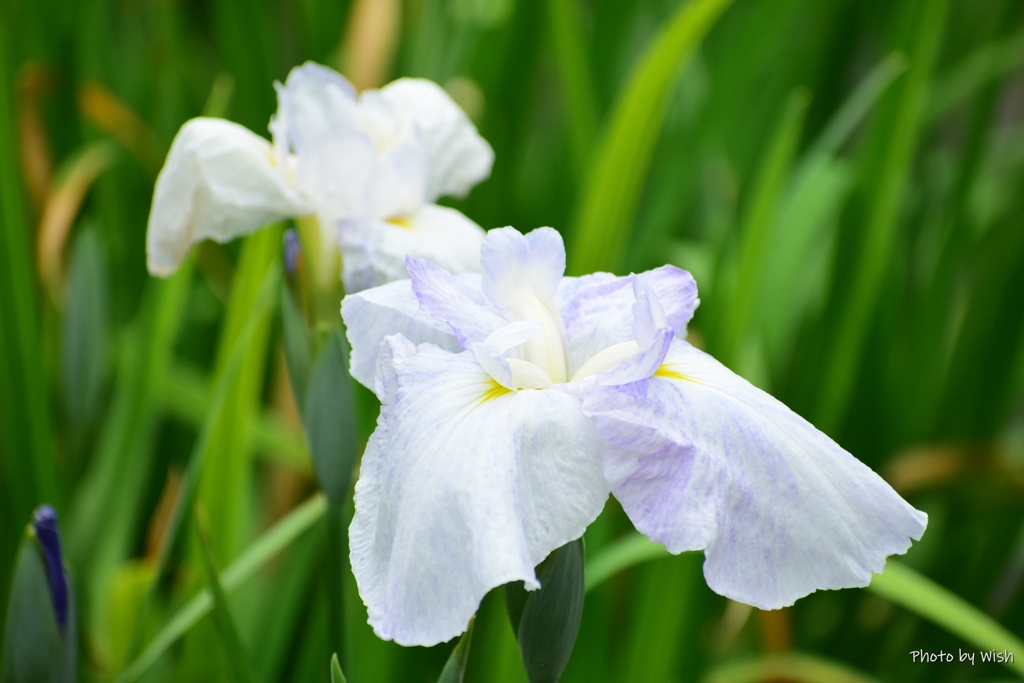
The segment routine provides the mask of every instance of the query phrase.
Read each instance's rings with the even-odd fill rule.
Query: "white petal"
[[[287,184],[281,169],[273,165],[270,143],[239,125],[219,119],[197,118],[185,123],[173,141],[166,162],[157,179],[147,232],[147,261],[150,272],[155,275],[167,276],[178,267],[192,244],[206,238],[224,242],[284,218],[308,214],[311,210],[305,199]]]
[[[552,302],[565,270],[565,250],[561,235],[552,228],[538,228],[524,235],[512,227],[490,229],[481,249],[481,261],[483,272],[482,290],[490,300],[501,307],[513,308],[521,297],[522,290],[527,289],[532,291],[536,297],[546,302]]]
[[[370,623],[379,636],[406,645],[433,645],[462,633],[484,595],[493,588],[517,579],[537,588],[534,569],[550,552],[580,535],[601,510],[608,494],[600,463],[601,442],[591,421],[583,416],[577,397],[557,388],[511,392],[501,389],[476,363],[471,353],[452,354],[428,345],[415,349],[402,338],[390,337],[382,364],[386,394],[378,426],[365,453],[355,501],[356,510],[350,532],[351,559],[360,594],[368,607]]]
[[[284,84],[274,83],[278,96],[278,111],[270,126],[276,141],[283,137],[290,147],[297,151],[307,147],[325,135],[333,132],[355,130],[357,111],[356,90],[346,79],[333,70],[312,62],[308,62],[291,70]]]
[[[401,334],[414,344],[430,343],[453,351],[459,351],[460,347],[450,327],[424,311],[412,290],[410,280],[406,279],[345,296],[341,305],[341,312],[350,346],[350,375],[371,390],[377,390],[376,376],[382,341],[389,335]]]
[[[365,216],[370,214],[373,173],[377,158],[372,142],[364,135],[351,131],[338,130],[330,134],[322,134],[315,144],[305,147],[295,155],[295,183],[313,203],[325,238],[324,247],[338,249],[337,234],[339,221],[355,216]]]
[[[585,362],[605,349],[624,342],[635,341],[636,332],[633,328],[633,305],[636,300],[632,285],[635,275],[609,279],[604,273],[581,278],[559,292],[558,299],[563,302],[561,312],[566,328],[571,374],[578,372]],[[672,266],[663,266],[640,275],[651,289],[663,309],[667,323],[679,337],[685,337],[685,328],[698,304],[696,284],[690,274]]]
[[[522,358],[538,365],[553,382],[565,382],[569,377],[565,363],[567,354],[564,327],[554,300],[565,266],[565,251],[560,233],[550,228],[539,228],[525,235],[510,227],[489,231],[481,249],[482,285],[485,296],[511,320],[531,320],[543,325],[543,332],[526,343],[522,351]]]
[[[489,176],[494,157],[491,147],[482,139],[469,119],[440,86],[430,81],[419,79],[400,79],[381,89],[380,95],[392,105],[397,113],[416,128],[430,153],[430,175],[427,199],[431,201],[442,195],[464,196],[472,186]]]
[[[450,272],[461,273],[478,271],[480,250],[485,232],[475,223],[456,210],[435,205],[424,205],[414,212],[401,218],[390,221],[376,220],[349,220],[341,222],[338,233],[339,242],[344,258],[343,274],[346,290],[352,292],[409,277],[405,260],[407,256],[425,259]]]
[[[612,445],[604,468],[613,492],[638,529],[673,552],[705,549],[705,572],[709,587],[722,595],[766,610],[782,607],[815,590],[866,586],[873,572],[881,572],[887,556],[902,553],[923,533],[927,517],[901,499],[883,479],[778,401],[738,377],[709,356],[677,340],[658,374],[651,379],[617,387],[595,388],[590,384],[584,396],[585,413],[593,416],[603,437]]]

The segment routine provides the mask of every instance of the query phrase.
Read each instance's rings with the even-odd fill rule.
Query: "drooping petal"
[[[617,278],[585,276],[571,287],[571,299],[561,293],[559,298],[564,301],[561,312],[565,324],[571,373],[577,373],[584,363],[601,351],[617,344],[634,340],[632,308],[635,301],[631,276]],[[668,324],[680,338],[685,336],[685,328],[698,304],[696,283],[689,273],[673,266],[664,266],[641,274],[662,306]]]
[[[461,351],[458,342],[447,323],[435,318],[421,308],[418,300],[412,290],[411,280],[405,279],[347,295],[342,301],[341,312],[350,346],[350,375],[369,389],[377,391],[375,378],[383,340],[390,335],[400,334],[414,344],[433,344],[452,351]]]
[[[594,418],[601,435],[613,446],[606,457],[605,471],[614,494],[639,530],[674,552],[705,549],[705,571],[709,586],[720,594],[763,609],[780,608],[815,590],[867,586],[873,572],[881,571],[888,555],[903,553],[924,531],[927,516],[908,505],[884,480],[788,408],[685,342],[676,341],[660,371],[648,380],[617,387],[586,387],[583,411]]]
[[[388,221],[380,220],[345,220],[340,223],[338,231],[338,243],[344,256],[344,280],[347,291],[355,292],[409,276],[406,263],[406,256],[428,260],[440,267],[456,273],[478,272],[480,247],[485,232],[475,223],[456,210],[435,205],[424,205],[408,216]]]
[[[381,97],[391,103],[398,115],[417,129],[430,154],[430,173],[427,202],[447,195],[462,197],[471,188],[489,175],[494,157],[491,147],[482,139],[469,119],[440,86],[428,80],[403,78],[385,86],[380,92]]]
[[[192,244],[206,238],[224,242],[284,218],[312,213],[308,201],[287,184],[281,169],[273,164],[270,143],[241,126],[220,119],[196,118],[185,123],[173,141],[166,162],[157,179],[147,232],[147,260],[149,271],[155,275],[165,276],[177,269]]]
[[[434,645],[461,633],[489,589],[519,579],[536,588],[534,569],[552,550],[579,536],[602,509],[608,493],[599,458],[601,442],[592,422],[583,416],[578,398],[556,387],[546,390],[510,392],[501,388],[477,364],[471,352],[452,354],[431,346],[414,347],[401,337],[388,337],[382,364],[383,409],[364,459],[356,493],[356,510],[350,532],[352,568],[376,634],[404,645]]]

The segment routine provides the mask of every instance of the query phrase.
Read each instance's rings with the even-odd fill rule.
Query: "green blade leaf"
[[[326,499],[318,493],[295,509],[261,536],[222,573],[221,578],[225,591],[229,593],[249,579],[279,553],[307,531],[324,516],[327,508]],[[204,590],[191,599],[167,620],[163,628],[117,678],[119,682],[137,681],[165,652],[206,615],[210,613],[213,604],[209,590]]]
[[[750,321],[754,318],[763,288],[763,277],[770,254],[777,209],[799,143],[803,120],[810,98],[805,89],[798,89],[791,94],[786,103],[774,136],[760,168],[744,219],[734,287],[729,300],[728,314],[722,317],[721,332],[717,346],[717,355],[724,364],[735,367],[739,351],[750,332]]]
[[[631,532],[606,546],[587,563],[585,574],[585,590],[589,592],[616,574],[633,566],[670,555],[663,545],[654,542],[636,532]]]
[[[534,591],[526,591],[522,582],[507,583],[503,590],[509,615],[515,629],[524,665],[531,683],[555,682],[559,679],[571,655],[579,629],[583,606],[584,590],[584,545],[582,539],[577,539],[554,551],[537,569],[537,578],[542,587]]]
[[[73,247],[62,328],[61,355],[64,405],[71,425],[79,435],[86,431],[95,417],[104,378],[108,351],[107,324],[108,293],[105,264],[99,237],[93,229],[87,229],[79,235]]]
[[[666,110],[672,84],[703,37],[732,0],[696,0],[684,3],[654,39],[630,77],[627,87],[619,97],[595,154],[574,222],[575,243],[570,251],[569,273],[579,274],[602,270],[614,271],[622,265],[636,206]]]
[[[475,621],[475,616],[470,619],[469,626],[454,648],[446,663],[437,683],[462,683],[464,678]]]
[[[278,270],[272,268],[267,273],[252,305],[252,313],[245,326],[236,337],[235,343],[219,376],[211,407],[192,452],[186,473],[158,551],[154,580],[144,598],[136,624],[143,624],[154,592],[168,568],[172,552],[178,542],[184,528],[187,511],[191,510],[199,493],[199,486],[206,462],[222,423],[230,418],[232,405],[230,400],[235,394],[238,377],[247,361],[251,361],[250,341],[262,332],[266,319],[272,309],[273,295],[277,287]],[[132,646],[131,653],[137,652]]]
[[[299,405],[300,411],[304,412],[304,400],[306,396],[312,360],[310,333],[306,322],[295,299],[295,295],[286,280],[282,279],[281,301],[282,334],[285,357],[294,395]]]
[[[932,622],[978,647],[991,651],[1007,651],[1018,656],[1002,663],[1019,675],[1024,675],[1024,658],[1018,653],[1024,653],[1024,642],[991,618],[959,597],[903,564],[891,560],[887,563],[883,573],[874,575],[868,590]]]
[[[835,317],[829,324],[826,345],[829,350],[829,360],[822,377],[818,419],[813,422],[827,433],[835,432],[845,414],[875,311],[875,303],[882,289],[899,225],[898,220],[915,148],[923,129],[923,114],[932,72],[939,50],[949,3],[943,0],[927,0],[901,5],[901,10],[908,12],[906,24],[910,29],[909,71],[879,110],[864,162],[861,202],[866,212],[864,223],[850,228],[857,242],[852,254],[843,253],[843,261],[853,265],[849,272],[837,271],[835,285],[838,291]]]
[[[342,671],[339,663],[337,654],[333,654],[331,662],[331,683],[347,683],[346,679]]]
[[[761,657],[726,664],[712,671],[705,680],[708,683],[753,683],[769,680],[815,683],[822,681],[833,683],[876,683],[876,679],[849,668],[843,664],[807,654],[792,652],[771,654]]]
[[[199,540],[201,563],[209,592],[212,597],[213,607],[212,617],[219,635],[236,683],[254,683],[257,679],[251,660],[246,653],[230,610],[225,593],[212,558],[208,539],[196,520],[196,535]]]
[[[313,368],[304,404],[303,421],[310,453],[319,482],[332,504],[343,506],[358,451],[356,425],[348,367],[348,350],[343,331],[335,329],[324,344]]]

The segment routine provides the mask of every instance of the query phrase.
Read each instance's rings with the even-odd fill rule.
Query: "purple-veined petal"
[[[147,230],[147,261],[149,270],[153,275],[166,276],[175,271],[193,244],[203,239],[225,242],[287,217],[306,215],[313,212],[308,202],[287,183],[281,168],[274,165],[270,143],[241,126],[227,121],[209,118],[196,118],[185,123],[174,139],[165,164],[157,179]]]
[[[456,210],[435,205],[424,205],[409,215],[388,221],[380,220],[343,220],[338,229],[338,243],[344,256],[344,280],[347,292],[356,292],[409,276],[406,263],[406,256],[426,259],[451,272],[464,273],[479,271],[480,246],[484,238],[484,231],[475,223]]]
[[[635,341],[632,308],[636,299],[632,285],[635,275],[615,278],[606,274],[597,274],[580,278],[558,295],[563,302],[561,310],[562,318],[565,324],[571,376],[579,371],[583,364],[603,350],[621,343]],[[685,328],[698,304],[696,284],[690,274],[673,266],[663,266],[640,275],[651,289],[663,309],[667,323],[680,338],[685,336]]]
[[[446,270],[424,259],[418,259],[410,256],[407,260],[408,271],[412,282],[412,288],[418,299],[422,308],[439,320],[446,322],[458,338],[463,349],[468,348],[471,343],[483,342],[492,333],[509,322],[485,297],[477,284],[480,280],[457,277]]]
[[[635,301],[632,307],[633,319],[633,329],[637,353],[604,372],[598,378],[598,383],[605,385],[619,385],[639,381],[651,377],[662,364],[670,348],[675,331],[668,323],[665,312],[652,288],[646,281],[646,276],[642,275],[633,277],[633,286]]]
[[[460,351],[458,342],[448,325],[432,316],[421,308],[418,300],[412,290],[411,280],[406,279],[347,295],[342,301],[341,312],[350,346],[350,373],[352,377],[381,396],[381,392],[375,379],[383,340],[390,335],[400,334],[415,344],[429,343],[453,351]]]
[[[449,195],[461,197],[471,188],[489,175],[494,157],[491,147],[482,139],[469,119],[440,86],[428,80],[403,78],[385,86],[380,92],[380,96],[392,105],[405,124],[416,129],[430,154],[430,174],[426,201],[432,201],[441,196]]]
[[[462,633],[484,595],[493,588],[517,579],[537,588],[534,569],[552,550],[578,537],[601,511],[608,493],[600,462],[601,441],[592,421],[583,416],[578,397],[558,388],[508,392],[479,367],[471,352],[453,354],[426,344],[417,348],[401,337],[388,337],[381,363],[383,405],[377,428],[365,454],[356,493],[356,511],[349,535],[353,570],[373,628],[379,636],[406,645],[434,645]]]
[[[674,552],[705,549],[705,573],[709,586],[722,595],[764,609],[780,608],[815,590],[867,586],[873,573],[882,571],[887,556],[902,553],[924,532],[927,516],[908,505],[884,480],[780,402],[746,382],[706,354],[676,340],[662,368],[649,380],[616,387],[588,386],[583,395],[585,412],[592,417],[610,446],[604,469],[614,494],[639,530]]]

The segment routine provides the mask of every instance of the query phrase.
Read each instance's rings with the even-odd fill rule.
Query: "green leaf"
[[[841,259],[851,268],[836,271],[837,301],[834,305],[836,314],[828,323],[828,337],[824,346],[830,353],[821,381],[822,390],[818,404],[819,414],[815,424],[828,433],[835,431],[845,414],[873,318],[876,314],[875,305],[882,288],[899,224],[898,220],[915,148],[923,129],[923,114],[930,80],[939,49],[949,3],[945,0],[919,0],[901,5],[912,46],[909,52],[910,67],[906,76],[879,110],[862,166],[863,179],[860,200],[865,212],[865,221],[849,228],[856,244]]]
[[[191,510],[199,492],[199,485],[209,453],[222,423],[230,418],[232,405],[230,401],[235,392],[238,377],[247,360],[251,360],[249,344],[253,337],[261,333],[261,329],[270,313],[279,275],[278,269],[269,269],[252,305],[252,314],[243,330],[237,335],[235,344],[218,379],[211,407],[192,452],[183,482],[178,494],[157,554],[154,580],[143,602],[137,622],[136,634],[140,633],[138,625],[143,624],[155,589],[167,571],[172,551],[178,542],[184,528],[187,511]]]
[[[453,649],[438,680],[438,683],[462,683],[464,678],[475,621],[475,615],[470,620],[467,630]]]
[[[305,320],[286,281],[282,280],[281,299],[282,339],[289,376],[295,398],[299,405],[300,411],[304,413],[305,400],[312,362],[310,334]]]
[[[108,353],[107,316],[108,298],[105,264],[99,237],[93,229],[85,229],[76,239],[72,252],[62,328],[61,355],[64,406],[72,427],[80,434],[87,429],[95,417],[104,378]]]
[[[876,679],[849,668],[843,664],[812,655],[795,652],[769,654],[753,659],[746,659],[725,664],[712,671],[705,680],[705,683],[754,683],[770,680],[790,681],[794,683],[818,683],[825,680],[831,683],[875,683]]]
[[[196,526],[196,535],[199,540],[201,562],[209,593],[212,597],[214,622],[236,683],[254,683],[257,679],[252,663],[243,646],[223,588],[210,552],[209,542],[197,519]]]
[[[77,660],[77,631],[74,595],[69,584],[68,591],[67,631],[61,632],[53,604],[45,560],[30,526],[22,539],[15,563],[14,573],[7,613],[0,674],[0,683],[22,683],[36,681],[45,681],[53,683],[72,683],[76,680]]]
[[[593,141],[597,135],[598,123],[597,101],[594,92],[593,81],[587,61],[587,54],[583,31],[584,23],[581,14],[579,0],[549,0],[544,3],[548,11],[548,20],[552,37],[551,43],[555,53],[561,78],[568,121],[567,129],[576,171],[582,173],[589,158]]]
[[[959,104],[970,101],[985,86],[1002,78],[1024,64],[1024,32],[1020,32],[997,42],[986,43],[974,53],[951,69],[947,75],[937,81],[930,99],[927,115],[932,122],[943,117]]]
[[[247,237],[243,245],[232,291],[218,345],[216,376],[218,380],[225,375],[229,362],[237,363],[236,376],[227,388],[224,405],[218,419],[210,425],[209,441],[204,445],[212,457],[206,457],[199,494],[212,528],[219,530],[213,546],[214,557],[222,560],[236,556],[248,540],[252,531],[249,526],[252,495],[253,454],[248,437],[249,426],[259,411],[262,394],[273,306],[257,304],[263,292],[260,285],[270,279],[279,279],[280,269],[274,265],[281,251],[280,225],[263,228]],[[247,330],[245,342],[239,346],[243,330]]]
[[[803,120],[809,101],[809,94],[802,87],[791,94],[786,103],[774,136],[764,158],[751,194],[741,229],[741,240],[735,279],[726,314],[718,319],[722,321],[716,355],[727,365],[735,367],[739,352],[751,331],[749,322],[755,318],[763,287],[765,270],[771,254],[777,209],[799,143]],[[718,292],[724,291],[724,287],[717,287]]]
[[[991,651],[1008,651],[1017,655],[1011,660],[1002,663],[1019,675],[1024,675],[1024,642],[991,618],[959,597],[903,564],[890,560],[886,565],[883,573],[874,575],[868,590],[934,623],[977,647]]]
[[[224,589],[228,594],[246,581],[323,517],[327,509],[326,499],[318,493],[295,509],[263,534],[220,575]],[[116,679],[120,682],[137,681],[165,652],[206,615],[210,613],[213,603],[209,590],[204,590],[191,599],[167,620],[161,630]]]
[[[303,421],[310,453],[319,482],[332,504],[344,505],[358,450],[356,423],[348,368],[348,349],[343,330],[334,330],[324,344],[313,368],[304,404]]]
[[[342,671],[339,663],[337,654],[333,654],[331,661],[331,683],[347,683],[346,679]]]
[[[46,354],[39,331],[36,284],[30,240],[33,232],[29,227],[23,202],[22,167],[20,163],[15,100],[17,66],[16,37],[21,28],[5,15],[0,20],[0,379],[0,500],[0,557],[12,558],[16,550],[19,520],[26,519],[41,500],[57,503],[55,432],[49,410],[48,382],[44,373]],[[9,558],[0,563],[0,592],[9,580]]]
[[[732,0],[695,0],[681,5],[673,17],[652,40],[617,101],[609,122],[604,130],[593,159],[574,222],[575,243],[570,251],[569,273],[579,274],[602,270],[615,271],[622,266],[637,203],[666,110],[672,85],[703,37]]]
[[[587,562],[585,576],[585,590],[589,592],[614,575],[633,566],[670,555],[663,545],[654,542],[636,532],[630,532],[608,545]]]
[[[526,591],[523,582],[506,583],[503,591],[509,616],[517,637],[524,665],[531,683],[545,683],[557,681],[565,668],[573,649],[579,629],[583,606],[584,590],[584,544],[582,539],[577,539],[554,551],[537,569],[537,577],[541,587],[534,591]]]

